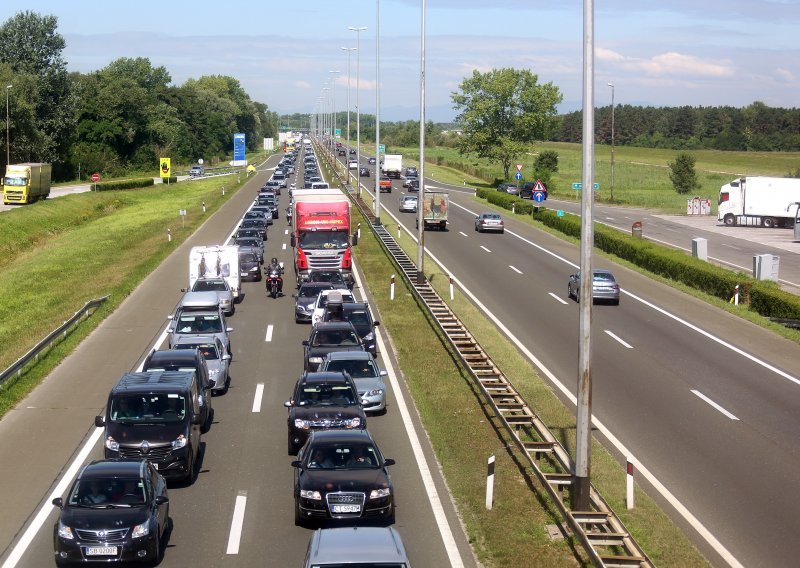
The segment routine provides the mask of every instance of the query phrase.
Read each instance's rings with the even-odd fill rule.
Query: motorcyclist
[[[285,211],[286,211],[287,222],[291,227],[292,221],[292,207],[288,206]]]
[[[267,282],[267,286],[269,286],[269,279],[274,273],[277,277],[278,287],[278,293],[281,294],[282,290],[283,280],[281,276],[283,273],[283,268],[279,263],[276,257],[273,257],[270,263],[267,267],[265,271],[268,277]]]

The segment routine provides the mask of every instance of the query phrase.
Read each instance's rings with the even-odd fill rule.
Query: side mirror
[[[162,495],[158,495],[155,499],[155,504],[157,505],[161,505],[165,504],[169,502],[169,498],[166,496]]]
[[[309,346],[310,344],[308,340],[303,340],[302,345],[305,346]]]
[[[282,270],[284,267],[284,262],[282,261],[278,263],[280,264],[279,265],[281,268]]]
[[[283,403],[284,407],[289,408],[290,408],[294,405],[293,404],[292,400],[288,400]]]
[[[290,465],[293,467],[298,468],[302,467],[301,466],[301,461],[299,460],[293,460]]]
[[[222,357],[223,362],[224,361],[228,361],[232,359],[231,355],[229,353],[225,353]]]
[[[202,422],[200,414],[196,414],[192,416],[191,420],[191,424],[194,425],[200,425]]]
[[[95,417],[95,426],[98,427],[104,427],[105,425],[105,420],[104,416],[100,415],[99,415]]]
[[[230,327],[227,327],[226,330],[227,333],[230,333],[234,331],[234,329]]]
[[[63,500],[61,497],[57,497],[52,500],[52,504],[60,509],[63,509]]]
[[[385,370],[380,370],[379,375],[379,376],[383,377],[388,376],[388,372]]]
[[[373,327],[376,327],[380,325],[380,321],[376,320],[373,323]]]
[[[390,458],[386,458],[383,463],[384,467],[395,465],[395,460]]]

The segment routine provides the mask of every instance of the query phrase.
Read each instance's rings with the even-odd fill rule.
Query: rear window
[[[593,280],[596,281],[601,281],[614,282],[615,280],[612,274],[608,273],[595,273],[594,276]]]

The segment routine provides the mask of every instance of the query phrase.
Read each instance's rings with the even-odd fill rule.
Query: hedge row
[[[132,189],[136,189],[154,185],[154,178],[139,178],[137,179],[133,179],[117,181],[103,182],[94,184],[94,190],[99,191],[119,190]],[[176,181],[177,181],[177,178],[172,178]]]
[[[679,282],[726,301],[731,299],[735,286],[739,285],[740,303],[749,304],[751,310],[765,317],[799,319],[800,315],[800,298],[777,287],[774,283],[756,280],[744,274],[721,268],[687,255],[683,252],[662,247],[651,242],[630,236],[603,225],[596,224],[594,234],[596,248],[624,259],[648,271]],[[495,190],[479,189],[476,196],[510,211],[513,204],[515,213],[527,215],[560,232],[580,239],[580,218],[569,213],[559,217],[555,211],[543,208],[535,208],[531,201]]]

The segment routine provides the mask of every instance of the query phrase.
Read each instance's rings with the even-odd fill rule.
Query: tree
[[[695,170],[696,159],[691,155],[687,153],[679,153],[676,157],[675,161],[669,163],[670,173],[670,178],[677,193],[680,194],[686,194],[700,187]]]
[[[534,164],[534,169],[538,171],[546,170],[554,173],[558,171],[558,152],[551,150],[543,150],[536,158]]]
[[[529,71],[504,68],[482,73],[476,70],[471,77],[464,79],[459,87],[460,91],[451,93],[454,108],[460,112],[456,119],[463,127],[464,133],[460,140],[459,149],[462,154],[474,153],[481,157],[500,162],[507,180],[511,166],[527,149],[529,144],[537,140],[546,140],[556,123],[556,106],[564,99],[558,88],[551,83],[538,84],[538,77]]]

